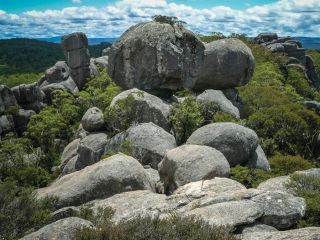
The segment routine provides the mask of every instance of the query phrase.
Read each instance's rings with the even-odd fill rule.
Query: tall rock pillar
[[[84,33],[73,33],[62,37],[62,46],[67,63],[71,70],[71,76],[74,81],[77,85],[79,89],[83,88],[86,83],[90,77],[90,56],[88,48],[88,39]]]

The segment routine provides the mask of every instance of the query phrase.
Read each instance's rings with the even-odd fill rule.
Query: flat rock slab
[[[320,239],[320,228],[318,227],[308,227],[310,228],[294,229],[296,230],[281,231],[275,232],[277,231],[267,232],[253,232],[245,234],[244,233],[241,237],[242,240],[316,240]]]
[[[20,240],[73,240],[77,231],[85,227],[89,227],[93,228],[94,227],[92,223],[86,220],[76,217],[69,217],[71,218],[67,218],[60,220],[59,220],[48,225],[47,225],[35,232],[25,236]]]

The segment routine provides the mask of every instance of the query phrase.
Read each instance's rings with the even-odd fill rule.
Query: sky
[[[222,1],[214,0],[50,0],[0,0],[0,38],[26,37],[31,38],[39,38],[60,36],[80,31],[86,33],[89,38],[100,37],[118,37],[131,26],[143,21],[149,21],[153,15],[161,14],[162,15],[175,16],[186,23],[186,27],[198,33],[205,34],[216,32],[221,32],[227,35],[233,33],[243,33],[253,37],[262,32],[276,32],[282,36],[293,36],[320,37],[320,0],[226,0]]]

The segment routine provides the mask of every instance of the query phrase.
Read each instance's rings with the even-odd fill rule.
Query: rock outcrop
[[[109,58],[108,68],[111,78],[124,89],[137,88],[144,90],[159,89],[170,89],[175,90],[183,88],[192,88],[195,83],[197,75],[204,59],[204,46],[195,34],[181,26],[162,23],[152,21],[152,22],[141,23],[134,26],[129,29],[113,44],[108,54]]]
[[[85,168],[81,170],[62,177],[49,186],[45,188],[38,189],[36,195],[39,200],[47,196],[52,196],[58,198],[57,206],[61,208],[67,206],[76,206],[100,198],[106,198],[118,193],[136,190],[149,190],[153,189],[150,185],[148,177],[142,165],[135,159],[123,154],[117,154]]]
[[[119,123],[124,120],[122,118],[130,119],[134,124],[141,123],[146,123],[151,122],[155,124],[169,132],[171,128],[168,120],[170,109],[170,105],[159,98],[144,91],[135,88],[122,92],[115,97],[109,106],[123,112],[121,115],[121,119],[115,119],[111,122],[108,122],[108,125],[113,128],[118,129],[119,127]],[[121,109],[125,104],[128,110]],[[124,104],[118,104],[122,101]]]
[[[231,114],[233,116],[238,119],[240,118],[240,112],[238,108],[232,104],[232,102],[226,97],[222,91],[218,90],[205,90],[203,93],[197,96],[197,100],[206,103],[215,104],[220,110],[220,111]]]
[[[0,85],[0,114],[2,114],[11,107],[16,106],[17,106],[17,102],[15,97],[11,89],[8,87],[4,85]]]
[[[103,113],[99,108],[95,107],[88,109],[84,115],[81,121],[82,126],[85,131],[90,132],[95,132],[103,129],[105,126],[104,118]]]
[[[87,228],[94,228],[94,225],[89,221],[76,217],[69,217],[71,218],[66,218],[52,223],[42,228],[37,231],[25,236],[20,240],[59,240],[73,240],[78,230],[80,230],[86,227]]]
[[[71,76],[74,81],[79,89],[82,89],[87,82],[87,79],[90,78],[90,56],[88,48],[88,39],[84,33],[72,33],[72,34],[64,36],[61,43],[67,63],[70,69]]]
[[[274,33],[262,33],[257,36],[254,40],[255,42],[264,46],[271,50],[272,52],[282,54],[286,54],[289,59],[287,64],[287,68],[296,66],[300,68],[305,74],[309,80],[316,89],[320,89],[320,77],[317,73],[314,64],[314,60],[309,56],[305,54],[305,50],[302,45],[301,42],[291,37],[279,37]]]
[[[165,193],[172,193],[175,189],[188,183],[203,180],[211,179],[215,177],[229,177],[230,167],[228,162],[222,153],[213,148],[205,146],[193,145],[184,145],[177,148],[168,151],[163,160],[160,162],[159,167],[160,178],[164,183],[164,187]]]
[[[270,171],[271,170],[270,165],[266,156],[263,150],[259,144],[257,148],[255,151],[251,156],[248,161],[247,166],[250,168],[256,168],[261,169],[266,171]]]
[[[246,163],[254,152],[258,146],[258,136],[254,131],[250,129],[234,123],[212,123],[198,129],[191,135],[187,141],[187,144],[206,145],[214,148],[223,153],[229,163],[231,167],[240,164]]]
[[[105,153],[112,152],[125,151],[129,151],[131,156],[135,157],[137,159],[144,165],[150,165],[152,168],[157,169],[159,163],[165,155],[167,151],[176,147],[176,142],[174,136],[158,126],[152,123],[143,123],[136,126],[133,126],[124,132],[120,133],[116,135],[107,142],[105,149]]]
[[[249,82],[253,74],[255,66],[255,60],[250,49],[241,41],[237,39],[223,39],[221,40],[214,41],[205,45],[205,54],[204,63],[201,67],[198,78],[194,87],[196,90],[211,89],[226,89],[244,85]]]

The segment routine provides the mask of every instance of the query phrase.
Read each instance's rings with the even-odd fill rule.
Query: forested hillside
[[[53,43],[31,39],[19,38],[14,39],[4,39],[0,40],[0,84],[4,84],[8,86],[15,86],[24,83],[31,83],[37,81],[44,72],[47,69],[58,61],[64,60],[64,56],[60,44]],[[100,43],[100,44],[88,46],[92,57],[100,57],[102,50],[110,46],[110,43]]]

